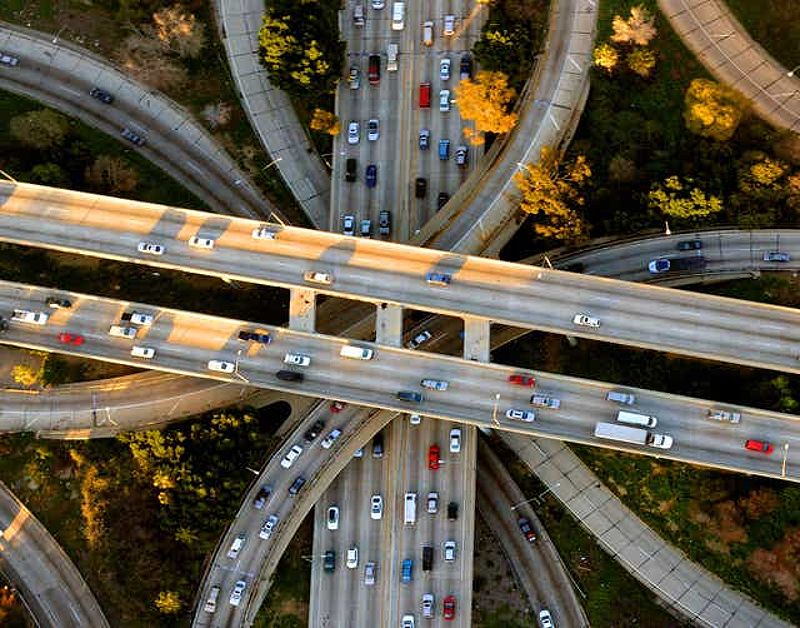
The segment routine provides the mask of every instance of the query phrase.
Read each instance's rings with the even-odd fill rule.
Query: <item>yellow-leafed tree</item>
[[[593,61],[594,65],[610,73],[618,65],[619,55],[616,49],[608,43],[603,43],[596,47],[593,52]]]
[[[685,102],[684,119],[688,129],[693,133],[721,141],[730,139],[738,126],[747,108],[747,102],[743,96],[736,91],[724,85],[711,80],[703,79],[694,79],[689,86],[685,95]]]
[[[455,89],[455,94],[458,104],[460,114],[463,119],[474,121],[475,129],[464,128],[464,134],[473,145],[483,144],[483,134],[487,132],[502,134],[510,132],[517,123],[518,117],[516,113],[508,111],[509,105],[515,96],[515,90],[508,86],[508,77],[502,72],[480,71],[473,80],[467,79],[462,80]]]
[[[315,108],[312,119],[310,123],[310,129],[318,131],[334,136],[340,132],[340,124],[337,116],[333,113],[324,110],[320,108]]]
[[[619,43],[629,43],[641,46],[645,46],[656,36],[657,31],[654,25],[654,17],[644,6],[638,5],[630,9],[630,17],[626,20],[619,15],[615,16],[612,23],[612,27],[614,32],[611,37],[612,41]]]
[[[579,189],[591,178],[591,170],[584,156],[580,155],[571,163],[562,165],[559,154],[549,147],[542,147],[539,162],[530,164],[513,176],[522,196],[520,207],[523,211],[541,217],[534,224],[535,231],[540,235],[564,241],[577,241],[585,237],[589,227],[577,210],[586,202]]]

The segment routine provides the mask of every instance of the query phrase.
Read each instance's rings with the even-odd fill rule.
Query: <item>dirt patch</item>
[[[481,613],[492,613],[500,611],[509,612],[518,620],[522,622],[530,621],[532,611],[510,565],[507,561],[497,538],[483,519],[479,515],[475,521],[475,537],[473,567],[474,572],[473,585],[473,610],[478,614],[475,625],[479,625],[479,620]]]

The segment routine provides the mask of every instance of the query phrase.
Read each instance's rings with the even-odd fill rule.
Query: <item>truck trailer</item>
[[[601,423],[596,424],[594,433],[595,437],[605,439],[639,445],[646,445],[657,448],[668,449],[672,447],[673,443],[673,438],[669,435],[652,433],[647,430],[611,423]]]

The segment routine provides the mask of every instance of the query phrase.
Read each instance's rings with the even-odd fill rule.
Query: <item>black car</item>
[[[293,497],[297,495],[307,481],[302,476],[298,476],[288,490],[289,496]]]
[[[357,167],[357,159],[353,158],[348,158],[346,161],[346,169],[345,178],[346,182],[355,182],[357,174],[356,175]]]
[[[463,55],[460,61],[460,79],[463,80],[472,78],[472,58],[468,55]]]
[[[373,445],[372,454],[374,458],[382,458],[384,450],[384,441],[382,432],[379,432],[374,436],[373,441]]]
[[[95,87],[90,90],[89,94],[93,97],[97,99],[106,104],[112,104],[115,98],[109,93],[97,87]]]
[[[324,571],[327,573],[333,573],[335,570],[335,552],[332,550],[327,550],[324,555]]]
[[[449,200],[450,196],[444,192],[440,192],[437,199],[437,211],[441,209]]]
[[[701,250],[703,247],[702,241],[698,239],[694,239],[696,240],[682,241],[677,243],[677,250],[682,251]]]
[[[380,235],[390,235],[391,229],[391,214],[389,210],[383,210],[379,212],[379,231]]]
[[[305,432],[304,437],[306,443],[310,443],[314,441],[319,435],[324,428],[325,424],[322,420],[318,420]]]
[[[458,504],[455,502],[449,502],[447,509],[447,518],[450,520],[457,520],[458,516]]]
[[[433,564],[433,553],[434,555],[433,547],[429,546],[424,546],[423,548],[422,567],[423,571],[431,571]]]
[[[417,177],[415,183],[415,194],[416,198],[422,199],[426,197],[427,191],[427,179],[423,177]]]
[[[272,487],[268,485],[263,485],[256,496],[253,501],[253,506],[257,509],[262,509],[266,503],[273,491]]]
[[[287,370],[281,370],[276,373],[276,378],[283,381],[292,382],[302,382],[304,379],[304,375],[303,373]]]
[[[46,304],[51,308],[58,309],[62,309],[71,308],[73,304],[69,300],[57,297],[48,297],[46,300]]]
[[[238,333],[238,339],[244,341],[252,341],[264,344],[270,344],[272,340],[269,333],[263,333],[245,330],[243,330]]]

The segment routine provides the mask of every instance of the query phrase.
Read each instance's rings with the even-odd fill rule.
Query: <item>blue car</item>
[[[402,564],[401,579],[401,583],[410,583],[412,580],[413,560],[408,558],[403,560]]]
[[[431,272],[426,274],[426,283],[433,284],[442,286],[446,286],[450,285],[452,278],[450,274],[433,272]]]
[[[246,341],[250,341],[257,342],[263,344],[270,344],[272,340],[270,334],[244,330],[239,332],[238,336],[239,340]]]
[[[366,167],[366,184],[368,188],[372,188],[376,186],[377,180],[377,165],[371,164]]]
[[[670,260],[665,258],[660,258],[650,261],[648,266],[649,272],[655,274],[666,272],[670,270],[671,266]]]

